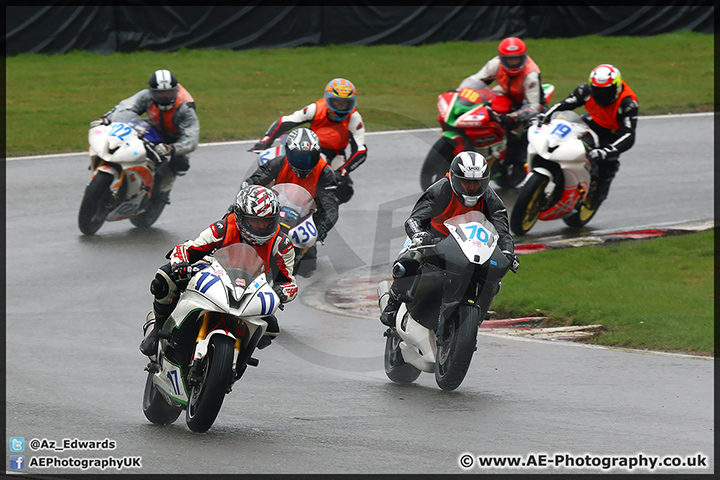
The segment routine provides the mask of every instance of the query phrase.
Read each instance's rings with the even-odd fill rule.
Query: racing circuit
[[[256,353],[260,366],[249,369],[226,398],[215,425],[205,434],[190,433],[182,417],[171,426],[153,426],[143,416],[141,405],[147,359],[138,352],[142,324],[152,304],[148,286],[169,248],[195,235],[225,213],[243,179],[253,168],[252,141],[201,145],[192,157],[190,172],[175,183],[170,204],[153,227],[143,232],[126,221],[106,223],[94,237],[83,236],[77,228],[77,210],[90,175],[86,153],[7,159],[6,166],[6,426],[7,436],[25,438],[25,463],[36,457],[35,468],[26,467],[23,473],[47,476],[80,473],[202,474],[283,473],[332,474],[363,473],[604,473],[600,466],[530,465],[514,468],[466,466],[464,456],[584,455],[626,457],[707,456],[706,467],[617,469],[611,473],[714,473],[714,380],[712,359],[688,356],[584,346],[576,343],[519,337],[481,328],[476,352],[465,381],[455,392],[439,390],[430,374],[422,374],[414,384],[402,386],[388,380],[383,370],[384,328],[373,311],[372,294],[353,283],[386,273],[403,240],[402,224],[420,193],[418,170],[439,130],[368,133],[368,161],[353,173],[356,196],[340,208],[340,220],[319,251],[318,269],[310,279],[299,278],[300,297],[277,316],[282,332],[272,346]],[[713,114],[639,118],[636,146],[621,157],[622,165],[607,200],[578,238],[561,221],[538,222],[526,238],[515,238],[518,245],[599,238],[607,234],[634,230],[713,226]],[[38,468],[40,458],[141,458],[122,469]],[[31,440],[57,441],[114,441],[115,449],[58,449]],[[498,190],[510,211],[517,191]]]

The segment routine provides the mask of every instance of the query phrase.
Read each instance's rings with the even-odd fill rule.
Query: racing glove
[[[95,127],[109,125],[111,122],[108,118],[104,117],[100,117],[100,118],[92,120],[90,123],[90,127],[93,128],[97,128]]]
[[[316,241],[324,244],[324,241],[327,236],[328,232],[326,228],[318,224],[317,229],[318,233]]]
[[[289,282],[284,284],[276,285],[273,288],[282,303],[288,303],[295,299],[298,293],[298,287],[294,282]]]
[[[419,246],[431,245],[434,243],[432,236],[429,232],[424,231],[420,232],[414,234],[411,240],[412,245],[416,247]]]
[[[537,125],[541,125],[548,124],[550,121],[550,117],[544,113],[541,113],[536,116]]]
[[[179,278],[183,278],[187,276],[189,271],[190,265],[186,246],[181,244],[176,246],[172,251],[170,255],[170,259],[171,269]]]
[[[253,146],[252,150],[255,151],[263,150],[267,149],[270,145],[271,141],[270,137],[266,136],[265,136]]]
[[[161,143],[159,144],[158,144],[154,147],[157,154],[161,156],[162,157],[166,157],[171,158],[174,153],[174,146],[170,144]]]
[[[508,251],[503,251],[503,253],[507,258],[510,262],[510,270],[514,273],[516,273],[519,266],[519,260],[517,256],[513,253]]]

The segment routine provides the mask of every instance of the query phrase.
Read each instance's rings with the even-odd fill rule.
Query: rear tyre
[[[436,382],[441,389],[448,391],[456,389],[462,382],[467,372],[477,344],[478,329],[480,322],[479,308],[466,305],[460,305],[457,310],[457,314],[447,320],[445,327],[445,334],[443,339],[438,339],[437,346],[437,359],[435,369]]]
[[[384,357],[384,365],[386,374],[389,379],[396,383],[400,383],[404,384],[414,382],[419,376],[421,371],[412,365],[405,363],[399,345],[401,340],[396,332],[387,333]]]
[[[549,178],[543,175],[536,173],[532,173],[526,184],[521,189],[512,211],[510,218],[510,226],[513,232],[518,235],[525,235],[534,225],[537,221],[541,213],[545,210],[546,202],[545,189],[549,182]]]
[[[148,373],[144,392],[143,403],[143,412],[147,419],[154,424],[159,424],[164,425],[173,423],[177,419],[183,408],[170,405],[159,392],[152,380],[154,373]]]
[[[113,179],[112,175],[104,172],[97,172],[86,187],[80,207],[78,217],[78,225],[81,232],[86,235],[92,235],[96,233],[103,224],[110,210],[108,204],[112,195],[110,189]]]
[[[584,202],[580,205],[579,209],[574,210],[571,214],[563,218],[566,225],[572,228],[582,228],[593,218],[599,208],[599,204],[595,199],[596,186],[593,184]]]
[[[153,225],[157,220],[163,211],[167,202],[167,194],[160,194],[159,191],[155,198],[150,198],[146,210],[141,214],[130,219],[131,223],[137,227],[142,228],[147,228]]]
[[[222,335],[217,335],[211,338],[207,353],[201,362],[199,375],[201,379],[198,385],[191,388],[186,411],[186,422],[191,431],[201,433],[207,431],[215,421],[223,402],[225,395],[229,390],[232,378],[232,365],[234,353],[234,342],[232,338]]]
[[[452,160],[454,147],[451,142],[442,136],[431,148],[427,155],[422,167],[420,177],[420,184],[423,191],[427,189],[432,184],[444,176],[448,172],[450,164]]]

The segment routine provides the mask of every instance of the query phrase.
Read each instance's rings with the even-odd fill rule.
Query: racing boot
[[[161,304],[154,300],[153,305],[153,310],[148,315],[145,323],[143,327],[144,337],[139,347],[139,351],[154,361],[157,352],[159,336],[159,332],[175,306]]]
[[[388,300],[387,304],[382,312],[380,316],[380,321],[388,327],[393,328],[396,326],[396,316],[399,309],[402,303],[400,299],[393,293],[391,288],[389,292]]]
[[[258,342],[257,347],[259,349],[265,348],[271,344],[273,339],[277,337],[280,331],[279,326],[277,319],[273,316],[269,316],[264,318],[268,325],[266,330],[264,334]]]

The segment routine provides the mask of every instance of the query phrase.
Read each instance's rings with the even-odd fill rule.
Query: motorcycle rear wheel
[[[94,235],[100,228],[103,224],[110,210],[107,205],[111,195],[110,187],[114,178],[110,174],[102,172],[97,172],[86,188],[81,203],[78,216],[78,225],[81,232],[86,235]]]
[[[435,369],[435,376],[436,382],[441,389],[448,391],[456,389],[462,382],[466,375],[477,344],[478,329],[480,322],[480,312],[478,308],[465,305],[460,305],[457,310],[457,314],[445,322],[445,339],[438,339],[437,348],[437,357]]]
[[[152,379],[154,373],[148,373],[143,398],[143,412],[147,419],[154,424],[164,425],[173,423],[178,417],[182,411],[182,407],[178,407],[170,405],[159,392]]]
[[[218,335],[211,338],[207,353],[201,362],[202,378],[200,384],[191,388],[186,411],[186,423],[193,432],[201,433],[207,431],[215,421],[223,402],[225,395],[229,390],[232,378],[232,365],[234,353],[234,342],[232,338],[222,335]]]
[[[536,173],[532,173],[526,184],[521,189],[511,213],[510,220],[510,226],[513,232],[518,235],[524,235],[534,226],[545,207],[545,203],[546,199],[544,191],[549,181],[548,177]]]
[[[386,338],[386,343],[384,357],[384,364],[386,375],[392,382],[404,384],[414,382],[419,376],[421,371],[412,365],[405,363],[399,345],[400,337],[394,332],[388,334]]]
[[[427,155],[422,167],[420,175],[420,184],[423,191],[438,180],[445,176],[449,169],[450,164],[452,160],[454,147],[445,137],[441,137],[431,148]]]
[[[591,191],[586,199],[580,206],[579,210],[575,210],[569,215],[563,218],[564,223],[571,228],[582,228],[594,217],[599,207],[594,200],[593,195],[594,191]]]
[[[167,203],[164,195],[159,195],[155,198],[151,198],[148,203],[146,210],[142,213],[130,219],[131,223],[137,227],[142,228],[147,228],[153,225],[157,220],[163,211]]]

